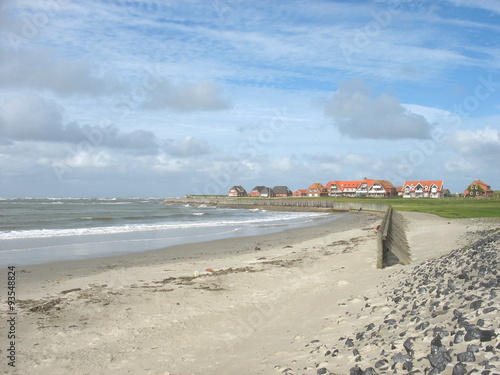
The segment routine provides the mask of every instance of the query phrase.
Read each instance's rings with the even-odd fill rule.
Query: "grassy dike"
[[[297,199],[304,200],[318,200],[334,201],[346,203],[383,203],[390,204],[396,211],[408,211],[429,213],[446,218],[467,218],[500,217],[500,197],[497,191],[495,197],[491,198],[472,199],[468,198],[457,198],[453,197],[449,198],[434,199],[428,198],[420,198],[406,199],[398,197],[392,198],[380,198],[362,197],[358,198],[342,197],[316,197],[287,198],[293,200]],[[226,196],[189,196],[189,198],[212,198],[232,200],[237,199],[250,199],[254,200],[257,198],[229,198]],[[269,200],[269,198],[260,198],[264,200]]]

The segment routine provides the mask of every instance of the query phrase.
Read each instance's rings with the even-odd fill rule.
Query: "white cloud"
[[[34,94],[25,94],[11,97],[0,104],[0,134],[4,140],[26,141],[33,140],[51,142],[68,142],[87,148],[105,147],[125,149],[138,153],[158,153],[158,141],[152,132],[144,130],[135,130],[129,133],[123,133],[115,126],[111,124],[107,126],[97,126],[81,125],[75,122],[63,124],[62,108],[54,101]]]
[[[477,171],[477,165],[463,158],[453,158],[453,159],[446,162],[445,164],[445,168],[447,172],[467,173]]]
[[[36,95],[24,95],[9,98],[2,105],[0,102],[0,134],[7,139],[24,140],[50,140],[59,139],[63,136],[62,117],[60,109],[54,101],[44,99]]]
[[[461,130],[457,131],[452,135],[448,139],[455,149],[459,153],[463,156],[467,156],[473,160],[487,160],[496,161],[500,160],[500,130],[486,126],[485,128],[473,130]]]
[[[384,94],[374,97],[367,86],[360,80],[354,80],[341,84],[339,89],[325,105],[325,114],[334,119],[334,125],[339,129],[340,133],[355,139],[365,138],[372,139],[428,138],[431,126],[423,116],[411,112],[403,107],[397,98]]]
[[[191,136],[188,136],[180,140],[175,143],[172,141],[166,141],[165,149],[170,155],[180,157],[189,157],[203,155],[209,153],[210,149],[209,145],[206,141],[197,139]]]
[[[483,9],[500,15],[500,3],[496,0],[446,0],[449,2],[457,6],[465,7],[469,8],[478,9]]]
[[[182,112],[201,111],[216,111],[228,109],[232,107],[231,100],[223,96],[223,89],[219,84],[209,81],[204,81],[196,83],[187,82],[175,85],[165,79],[160,83],[158,87],[151,91],[148,98],[141,104],[144,109],[160,110],[163,109],[171,109]]]
[[[110,74],[101,72],[96,64],[89,61],[80,59],[74,60],[54,58],[54,53],[46,49],[39,49],[21,50],[15,53],[0,46],[0,53],[2,57],[0,65],[0,86],[7,88],[49,90],[62,96],[79,94],[94,95],[106,95],[122,90],[126,86]]]

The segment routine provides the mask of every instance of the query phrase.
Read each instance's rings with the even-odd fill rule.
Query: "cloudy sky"
[[[0,4],[0,197],[181,196],[185,194],[225,193],[235,183],[249,189],[256,185],[288,185],[292,190],[337,179],[385,178],[400,186],[406,179],[442,179],[452,192],[462,191],[472,180],[480,178],[500,191],[500,2],[496,0],[382,0],[378,1],[306,0],[154,0],[150,1],[4,0]]]

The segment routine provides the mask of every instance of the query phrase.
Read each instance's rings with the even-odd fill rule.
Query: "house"
[[[327,183],[326,188],[327,194],[331,196],[355,196],[357,189],[363,181],[331,181]]]
[[[493,197],[494,193],[490,185],[488,185],[481,180],[474,180],[464,191],[464,197],[478,198],[485,197]]]
[[[405,181],[403,188],[403,198],[441,198],[443,195],[443,181],[436,180],[434,181]]]
[[[296,189],[293,193],[293,197],[302,197],[307,196],[307,189]]]
[[[390,181],[386,180],[377,180],[372,183],[368,190],[368,194],[366,195],[373,197],[389,197],[396,196],[397,192],[397,190]]]
[[[260,197],[266,198],[275,197],[276,195],[273,189],[269,187],[265,187],[261,192]]]
[[[308,188],[306,192],[306,196],[312,197],[316,197],[323,196],[327,195],[326,188],[320,183],[314,183]]]
[[[248,196],[253,197],[259,197],[261,196],[261,192],[267,187],[264,186],[258,186],[254,187],[248,195]]]
[[[368,196],[369,192],[369,191],[374,183],[375,183],[375,180],[371,179],[367,179],[366,176],[363,181],[362,180],[356,189],[355,195],[358,196]]]
[[[276,196],[281,197],[288,197],[292,196],[293,193],[292,192],[287,186],[276,186],[272,188]]]
[[[230,197],[243,197],[247,196],[247,193],[245,189],[241,186],[234,186],[229,190],[228,195]]]
[[[383,197],[388,197],[396,195],[396,189],[390,181],[369,179],[365,178],[363,181],[329,181],[326,186],[327,194],[331,196],[346,196],[351,197],[360,196]]]
[[[396,186],[396,191],[398,196],[403,196],[403,186],[398,186],[397,188]]]

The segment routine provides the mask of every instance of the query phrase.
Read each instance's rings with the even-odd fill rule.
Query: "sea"
[[[333,219],[331,214],[316,212],[289,212],[258,209],[216,207],[204,205],[165,204],[161,198],[39,198],[0,199],[0,267],[49,263],[59,261],[85,259],[119,255],[158,249],[181,244],[193,243],[242,236],[259,235],[281,231],[292,228],[314,225],[319,220]]]

